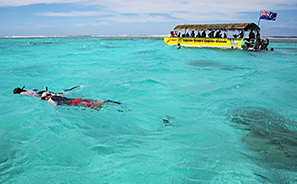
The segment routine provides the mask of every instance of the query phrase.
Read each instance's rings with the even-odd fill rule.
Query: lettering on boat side
[[[186,42],[194,42],[203,43],[201,42],[210,43],[227,43],[227,41],[225,40],[220,40],[206,39],[184,39],[181,41]]]
[[[216,40],[217,43],[227,43],[227,41],[223,40]]]
[[[187,42],[192,42],[194,40],[190,39],[185,39],[182,41]]]
[[[178,40],[176,39],[168,39],[167,43],[169,43],[170,41],[174,42]]]

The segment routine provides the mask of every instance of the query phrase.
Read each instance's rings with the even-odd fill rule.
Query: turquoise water
[[[273,47],[276,51],[250,52],[236,50],[177,48],[167,46],[161,38],[141,37],[95,37],[91,38],[66,38],[0,39],[0,81],[1,85],[0,100],[0,183],[154,183],[297,183],[297,76],[297,41],[291,39],[271,40],[269,47]],[[110,104],[103,107],[100,111],[75,107],[56,107],[40,99],[12,94],[13,88],[24,86],[28,89],[37,88],[42,90],[47,87],[52,91],[58,92],[77,85],[83,85],[67,93],[66,97],[74,97],[97,99],[107,98],[122,102],[122,106]]]

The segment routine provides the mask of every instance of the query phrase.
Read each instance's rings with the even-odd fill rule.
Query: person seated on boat
[[[244,34],[243,29],[239,35],[238,34],[239,38],[243,38],[244,36]]]
[[[224,34],[224,38],[227,38],[227,34],[225,32]]]
[[[174,37],[174,34],[172,30],[170,33],[170,37]]]
[[[249,34],[249,42],[251,39],[255,39],[255,35],[252,29]]]
[[[187,32],[185,37],[190,37],[190,34]]]
[[[235,34],[234,33],[233,37],[236,38],[239,36]]]
[[[221,30],[220,30],[216,32],[215,38],[221,38],[222,37]]]
[[[201,38],[205,38],[206,37],[206,33],[207,32],[203,31],[201,36],[203,37]]]
[[[214,38],[214,31],[213,29],[210,33],[209,31],[208,37],[210,38]]]
[[[177,37],[181,37],[181,33],[179,32],[177,36]]]
[[[194,29],[191,33],[191,37],[195,37],[195,34]]]
[[[200,32],[198,31],[197,35],[195,36],[199,38],[201,37],[201,36]]]

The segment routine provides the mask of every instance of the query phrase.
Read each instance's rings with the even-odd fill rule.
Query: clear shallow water
[[[143,38],[130,37],[106,38],[59,38],[25,39],[0,39],[1,84],[0,101],[0,183],[264,183],[297,183],[297,116],[296,112],[297,70],[296,58],[297,54],[297,43],[293,40],[271,40],[270,47],[274,47],[275,52],[249,52],[234,50],[177,48],[167,46],[161,38]],[[12,94],[12,89],[24,86],[28,89],[37,88],[41,90],[47,87],[52,91],[61,91],[66,88],[82,84],[82,87],[67,93],[67,97],[76,97],[98,99],[108,98],[122,102],[123,106],[108,105],[99,111],[73,107],[55,107],[40,99]],[[164,117],[170,123],[163,123]],[[37,45],[28,45],[29,41]]]

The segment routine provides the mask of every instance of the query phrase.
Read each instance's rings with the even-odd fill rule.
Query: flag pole
[[[258,25],[258,27],[260,23],[261,11],[263,10],[261,10],[259,16]]]

